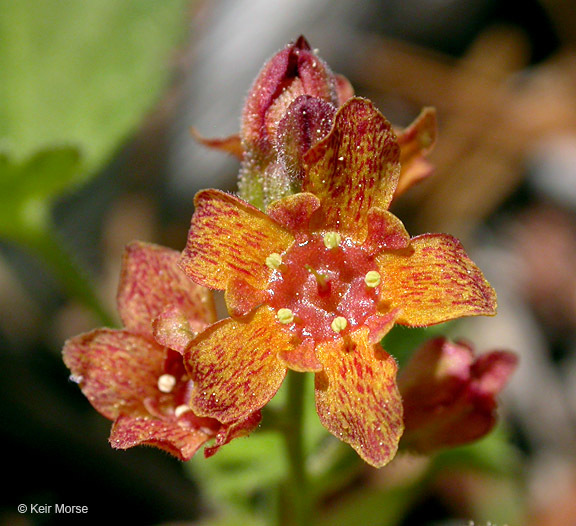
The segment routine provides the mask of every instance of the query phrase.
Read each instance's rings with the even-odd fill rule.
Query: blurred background
[[[407,126],[424,105],[437,107],[440,138],[431,157],[436,174],[394,204],[411,234],[442,231],[457,235],[499,293],[498,317],[466,320],[450,330],[474,343],[479,352],[507,348],[520,354],[520,367],[502,397],[503,426],[481,447],[447,458],[401,512],[366,524],[431,525],[475,524],[576,525],[576,159],[576,6],[569,0],[526,0],[520,10],[516,2],[489,0],[142,0],[78,2],[71,0],[0,0],[0,446],[5,455],[6,484],[0,499],[0,525],[62,524],[67,517],[17,515],[17,503],[63,503],[89,506],[89,520],[148,525],[200,520],[207,506],[199,476],[160,451],[141,448],[125,452],[113,451],[106,442],[111,424],[94,411],[69,377],[60,355],[64,339],[103,324],[107,311],[114,312],[120,257],[126,243],[137,238],[183,249],[196,191],[203,187],[236,188],[237,161],[193,143],[190,126],[209,138],[237,133],[243,100],[265,59],[302,33],[334,70],[349,77],[358,95],[370,97],[394,125]],[[374,509],[389,501],[390,483],[420,469],[419,461],[398,459],[396,468],[364,472],[360,488],[371,488]],[[347,524],[329,514],[345,507],[349,490],[326,501],[326,524]]]

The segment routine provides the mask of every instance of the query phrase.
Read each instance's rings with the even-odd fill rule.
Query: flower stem
[[[304,448],[304,437],[303,433],[304,427],[304,393],[307,379],[305,374],[289,371],[287,379],[287,398],[285,410],[285,426],[283,427],[289,470],[286,482],[286,494],[281,497],[280,508],[280,524],[293,526],[312,525],[312,500],[310,496],[309,478],[306,466],[306,456]]]

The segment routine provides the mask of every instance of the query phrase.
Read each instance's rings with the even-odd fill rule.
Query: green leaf
[[[81,158],[77,149],[69,147],[63,147],[40,151],[28,158],[21,161],[16,161],[5,154],[0,153],[0,236],[19,241],[29,239],[30,235],[43,230],[46,224],[50,222],[48,213],[51,202],[65,189],[79,182],[81,171]]]
[[[92,173],[107,160],[140,122],[165,85],[170,68],[170,59],[176,44],[183,35],[187,25],[187,12],[190,2],[186,0],[102,0],[92,1],[62,0],[0,0],[0,70],[2,74],[0,85],[0,148],[20,160],[28,158],[37,151],[62,144],[71,145],[79,149],[85,161],[84,174]]]
[[[287,467],[282,438],[278,433],[261,431],[244,438],[238,438],[220,449],[216,455],[207,459],[197,454],[188,464],[195,479],[201,481],[205,492],[210,501],[242,508],[249,510],[253,501],[264,491],[276,486],[285,475]]]

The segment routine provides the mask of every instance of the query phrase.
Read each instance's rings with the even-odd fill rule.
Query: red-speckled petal
[[[267,209],[267,214],[278,223],[290,231],[296,236],[300,234],[307,234],[309,230],[309,224],[312,216],[320,207],[320,201],[315,195],[308,193],[298,193],[274,202]]]
[[[390,124],[374,106],[370,101],[358,98],[350,98],[336,113],[333,128],[327,136],[307,152],[304,159],[306,165],[302,189],[319,196],[326,216],[326,228],[337,230],[351,235],[358,241],[363,242],[366,236],[369,210],[373,207],[388,208],[395,191],[400,171],[399,157],[400,151]]]
[[[437,133],[436,109],[429,107],[422,109],[420,114],[414,122],[404,130],[397,132],[398,142],[400,149],[400,156],[401,170],[399,182],[394,197],[398,197],[411,187],[432,174],[433,170],[433,166],[426,158],[433,148],[436,141]]]
[[[283,351],[279,353],[279,359],[289,368],[298,372],[318,372],[322,370],[322,365],[318,360],[315,353],[315,343],[311,338],[306,339],[292,350],[288,351]]]
[[[214,434],[207,434],[204,430],[191,428],[179,425],[176,419],[168,421],[143,417],[135,417],[125,416],[117,419],[113,425],[109,441],[114,449],[126,449],[140,445],[146,445],[156,447],[165,451],[183,461],[189,460],[196,452]]]
[[[385,249],[396,250],[406,248],[410,242],[410,237],[403,224],[395,215],[388,211],[378,208],[372,208],[368,213],[368,234],[364,246],[370,253],[377,254]]]
[[[72,373],[71,378],[78,383],[82,391],[97,411],[112,421],[122,414],[134,416],[147,416],[148,412],[144,405],[144,400],[158,398],[157,382],[159,377],[163,373],[164,350],[152,341],[122,330],[99,329],[67,340],[63,350],[63,360]]]
[[[286,367],[278,358],[278,353],[292,349],[291,334],[277,322],[274,311],[266,306],[262,306],[251,315],[243,320],[226,319],[213,325],[201,333],[193,342],[185,357],[186,366],[194,384],[190,405],[196,414],[214,418],[225,423],[244,418],[263,407],[274,395],[280,386],[286,374]]]
[[[339,439],[350,444],[366,462],[375,467],[381,467],[388,463],[396,454],[398,443],[403,430],[402,413],[402,405],[396,382],[397,364],[379,345],[371,345],[368,340],[368,329],[359,329],[350,335],[348,341],[338,340],[326,342],[317,346],[317,355],[325,370],[316,374],[316,406],[322,424]]]
[[[235,317],[240,317],[249,313],[268,299],[268,291],[256,289],[243,280],[235,278],[231,278],[228,283],[225,295],[225,302],[230,316]]]
[[[133,242],[126,247],[124,254],[117,298],[119,312],[125,327],[133,332],[151,337],[153,320],[170,305],[176,306],[195,330],[200,330],[217,319],[211,292],[191,281],[178,266],[180,253],[151,243]]]
[[[494,315],[496,311],[496,294],[479,269],[469,258],[458,240],[451,236],[443,234],[427,234],[413,238],[410,247],[402,251],[384,252],[376,259],[382,279],[382,287],[381,300],[401,309],[398,323],[411,326],[427,326],[465,316],[482,315]]]
[[[230,424],[222,426],[216,437],[213,445],[205,448],[204,453],[206,458],[210,457],[216,453],[222,446],[230,442],[232,439],[246,436],[256,429],[259,425],[262,417],[260,411],[258,411],[239,421],[235,421]]]
[[[195,199],[196,210],[193,216],[187,244],[182,254],[180,264],[188,276],[198,283],[211,288],[225,290],[230,278],[238,278],[258,289],[262,289],[268,281],[271,271],[266,265],[266,258],[272,253],[282,253],[294,241],[294,237],[259,210],[238,198],[221,191],[212,189],[199,192]]]

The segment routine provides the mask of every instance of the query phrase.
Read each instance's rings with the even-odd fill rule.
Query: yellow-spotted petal
[[[376,259],[382,279],[382,291],[381,300],[401,309],[398,323],[411,326],[426,326],[465,316],[482,315],[494,315],[496,311],[496,294],[479,269],[470,259],[459,241],[451,236],[443,234],[427,234],[413,238],[410,247],[402,251],[384,252]]]
[[[322,208],[326,216],[326,229],[339,231],[350,235],[360,242],[366,237],[368,211],[374,206],[387,209],[392,199],[397,184],[400,171],[399,156],[399,148],[390,124],[369,100],[358,98],[351,98],[337,111],[332,129],[326,137],[310,149],[304,157],[305,168],[302,190],[316,195],[322,202]]]
[[[194,389],[191,395],[191,407],[199,415],[212,417],[224,423],[243,418],[258,410],[272,398],[280,386],[286,374],[286,367],[278,358],[278,353],[293,349],[292,336],[276,320],[275,312],[267,306],[262,306],[251,315],[241,320],[228,319],[218,322],[204,331],[193,341],[185,358],[186,366],[194,383]]]
[[[402,404],[396,384],[397,365],[393,358],[378,345],[369,344],[367,328],[362,328],[352,333],[350,337],[325,342],[317,346],[317,355],[324,368],[322,372],[316,374],[316,405],[318,414],[322,423],[333,435],[352,446],[365,461],[375,467],[381,467],[388,463],[395,455],[403,429],[402,414]]]
[[[272,253],[282,253],[294,240],[293,236],[259,210],[238,198],[222,191],[210,189],[199,192],[195,199],[196,210],[192,218],[192,223],[186,247],[183,252],[180,263],[186,274],[196,282],[211,288],[226,290],[229,278],[237,278],[258,289],[262,289],[268,280],[271,270],[266,264],[266,258]]]

